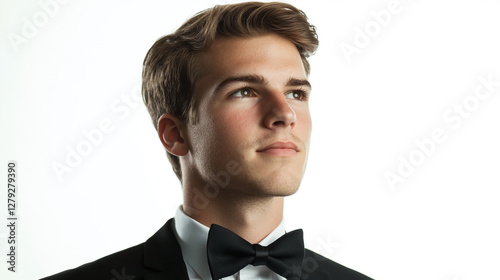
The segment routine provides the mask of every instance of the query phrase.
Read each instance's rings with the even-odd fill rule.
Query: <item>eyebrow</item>
[[[307,80],[292,78],[290,78],[286,85],[287,86],[305,86],[310,88],[311,90],[312,88],[312,87],[309,81]]]
[[[262,76],[260,75],[244,75],[240,76],[232,76],[227,78],[223,81],[216,87],[216,91],[220,90],[221,89],[229,84],[236,82],[245,82],[257,84],[268,84],[268,80]],[[291,78],[287,81],[286,86],[305,86],[311,88],[313,88],[312,87],[309,81],[304,79]]]

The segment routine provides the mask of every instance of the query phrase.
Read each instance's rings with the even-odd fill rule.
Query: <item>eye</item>
[[[293,90],[295,91],[291,91],[286,94],[286,97],[289,98],[301,101],[306,101],[307,99],[307,95],[304,91],[300,90]]]
[[[232,93],[231,96],[239,98],[250,97],[252,97],[256,96],[253,90],[248,88],[244,88],[237,90]]]

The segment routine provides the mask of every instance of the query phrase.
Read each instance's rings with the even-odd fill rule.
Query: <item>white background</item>
[[[287,229],[304,228],[308,247],[341,263],[379,280],[453,280],[500,279],[499,169],[500,165],[500,86],[484,100],[474,99],[475,88],[481,85],[479,77],[500,81],[499,2],[482,0],[456,1],[396,0],[397,12],[380,25],[373,16],[388,8],[390,0],[363,1],[290,1],[305,12],[318,30],[321,45],[311,61],[313,92],[310,104],[314,123],[308,168],[299,193],[287,199],[285,213]],[[84,1],[54,2],[47,13],[40,3],[52,2],[1,0],[0,5],[1,33],[0,113],[1,213],[5,213],[0,231],[0,279],[34,279],[68,269],[145,241],[172,216],[181,202],[181,188],[173,173],[143,104],[132,99],[128,104],[123,101],[138,92],[143,57],[156,39],[173,31],[196,12],[224,1]],[[18,260],[15,274],[7,271],[7,210],[7,160],[16,160],[18,164]],[[87,141],[83,131],[97,130],[101,121],[108,121],[113,129],[92,146],[91,151],[59,178],[53,168],[54,163],[67,165],[68,149],[73,150]],[[384,176],[387,171],[397,175],[401,160],[412,156],[417,163],[412,174],[405,174],[404,181],[390,187]],[[428,156],[420,157],[415,141],[430,137],[434,129],[442,129],[446,141],[436,144]],[[453,122],[444,120],[443,115],[465,100],[469,101],[467,115],[458,126],[456,114]],[[357,47],[357,53],[344,55],[341,44]],[[362,43],[359,32],[367,31],[372,34]]]

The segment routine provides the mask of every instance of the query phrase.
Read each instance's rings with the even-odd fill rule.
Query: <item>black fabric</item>
[[[144,243],[135,246],[72,269],[64,271],[49,277],[43,278],[42,280],[160,280],[189,280],[181,249],[178,243],[172,227],[175,219],[170,219],[163,227]],[[285,277],[295,280],[374,280],[362,274],[323,257],[305,248],[304,260],[301,267],[288,272]]]
[[[293,270],[294,267],[301,267],[304,257],[304,252],[303,233],[301,229],[287,233],[268,246],[265,247],[258,244],[251,244],[230,230],[219,225],[213,224],[210,228],[207,243],[207,255],[212,279],[220,279],[234,274],[249,264],[256,265],[265,265],[278,274],[284,276]],[[299,272],[296,276],[300,276]]]
[[[267,265],[267,263],[269,256],[269,251],[267,247],[266,246],[262,246],[259,244],[255,244],[254,243],[253,248],[255,251],[255,258],[253,262],[252,261],[252,265],[256,266],[261,265]]]

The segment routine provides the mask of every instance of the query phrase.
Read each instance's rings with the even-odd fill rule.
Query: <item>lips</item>
[[[279,141],[271,144],[257,151],[258,152],[274,155],[281,156],[287,156],[294,155],[299,151],[297,146],[295,143],[287,141]]]

